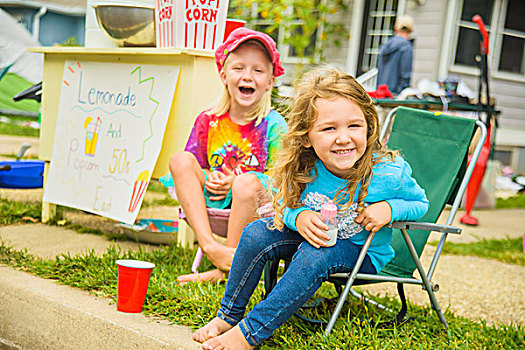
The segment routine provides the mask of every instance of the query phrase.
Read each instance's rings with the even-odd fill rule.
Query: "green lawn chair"
[[[444,327],[448,326],[434,293],[439,286],[431,281],[448,233],[461,234],[461,229],[451,226],[464,193],[486,135],[485,125],[479,121],[416,109],[400,107],[391,112],[385,120],[382,132],[383,140],[393,118],[392,130],[388,139],[388,148],[399,151],[412,167],[414,177],[425,190],[430,203],[430,208],[426,215],[417,222],[396,222],[392,224],[394,231],[392,246],[395,251],[395,258],[378,274],[363,274],[358,272],[367,251],[374,236],[373,232],[368,237],[359,256],[354,270],[350,273],[332,274],[330,278],[340,292],[339,300],[325,330],[325,336],[330,333],[349,293],[359,298],[367,299],[350,288],[355,285],[385,282],[396,282],[402,305],[395,322],[399,324],[404,321],[407,307],[403,287],[404,283],[421,285],[428,293],[432,305]],[[429,236],[430,232],[440,232],[441,236],[432,261],[426,272],[419,259]],[[270,262],[265,271],[265,285],[267,294],[276,283],[276,270],[278,262]],[[478,142],[471,162],[467,168],[468,149],[474,134],[476,124],[481,130],[481,137]],[[435,224],[446,204],[452,204],[450,212],[445,225]],[[420,278],[412,277],[417,268]],[[344,284],[344,289],[339,288]]]

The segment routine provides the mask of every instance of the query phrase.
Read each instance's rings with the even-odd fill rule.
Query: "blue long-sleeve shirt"
[[[392,221],[410,221],[419,219],[428,211],[429,204],[424,191],[411,175],[412,170],[409,164],[401,157],[396,157],[394,162],[387,160],[375,166],[373,172],[365,199],[365,205],[381,201],[386,201],[392,209]],[[308,184],[301,196],[301,202],[303,206],[295,209],[285,208],[283,215],[283,219],[286,226],[291,229],[297,231],[296,222],[297,217],[303,210],[312,210],[320,213],[321,205],[329,199],[333,199],[337,192],[347,186],[347,180],[338,177],[329,172],[322,162],[318,160],[313,171],[317,170],[317,176]],[[359,184],[354,197],[353,202],[349,209],[338,213],[339,224],[338,239],[350,239],[356,244],[362,246],[367,238],[369,232],[353,221],[357,216],[356,205],[361,184]],[[377,273],[394,257],[394,251],[390,245],[392,241],[392,229],[385,226],[376,233],[368,252]],[[350,196],[346,195],[338,204],[340,210],[348,201]]]

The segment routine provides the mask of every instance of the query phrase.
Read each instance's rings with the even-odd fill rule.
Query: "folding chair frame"
[[[448,328],[448,325],[434,293],[438,290],[438,286],[432,283],[431,280],[447,237],[449,233],[457,234],[461,234],[461,229],[450,225],[452,222],[458,209],[487,134],[486,126],[481,121],[476,121],[476,125],[481,129],[481,136],[477,144],[452,206],[445,225],[416,222],[394,222],[390,227],[400,229],[421,278],[407,278],[393,277],[371,274],[358,273],[375,233],[370,233],[362,248],[357,260],[356,265],[351,273],[342,273],[332,274],[330,278],[348,278],[334,311],[324,332],[325,336],[329,335],[333,328],[344,303],[351,290],[352,286],[356,280],[365,280],[379,282],[397,282],[398,284],[413,284],[420,285],[427,291],[432,306],[445,328]],[[408,230],[423,230],[431,232],[441,232],[441,236],[427,273],[422,265],[416,250],[408,233]],[[381,134],[382,141],[390,125],[394,114],[396,113],[397,108],[389,113],[385,120]],[[360,297],[357,292],[352,291],[352,295]]]

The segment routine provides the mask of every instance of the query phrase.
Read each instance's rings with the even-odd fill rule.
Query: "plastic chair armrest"
[[[429,223],[419,222],[408,222],[400,221],[398,222],[393,222],[391,225],[392,228],[398,229],[417,230],[431,231],[445,233],[461,234],[462,229],[454,226]]]

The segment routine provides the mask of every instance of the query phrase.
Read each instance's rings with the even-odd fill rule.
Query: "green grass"
[[[64,227],[72,230],[78,233],[83,234],[93,234],[101,236],[105,236],[108,239],[112,241],[124,241],[129,240],[126,236],[121,234],[115,233],[110,233],[97,229],[78,224],[72,223],[65,223]]]
[[[92,251],[77,256],[60,255],[52,259],[43,259],[8,246],[0,238],[0,263],[46,278],[55,279],[61,283],[85,290],[97,296],[108,297],[116,301],[116,290],[117,278],[115,261],[119,259],[134,259],[150,261],[156,264],[150,283],[144,309],[145,315],[166,319],[173,323],[197,329],[214,317],[224,291],[224,284],[208,283],[178,285],[175,280],[178,275],[190,272],[195,250],[182,248],[173,244],[153,251],[122,252],[118,245],[113,245],[100,255]],[[331,336],[326,339],[322,338],[322,328],[311,326],[294,317],[278,329],[270,339],[261,345],[259,349],[461,349],[516,349],[525,347],[525,330],[523,326],[514,324],[489,326],[483,321],[479,322],[455,315],[449,310],[444,310],[449,326],[448,331],[444,330],[432,308],[409,304],[409,315],[415,317],[414,321],[404,326],[389,328],[373,328],[366,321],[358,326],[357,321],[366,319],[381,320],[386,318],[385,313],[354,299],[349,298]],[[491,257],[497,253],[517,253],[519,240],[508,239],[501,241],[484,241],[468,244],[445,244],[445,253],[454,254],[456,248],[461,254],[478,255]],[[6,225],[22,221],[24,216],[40,218],[40,203],[10,201],[0,198],[0,224]],[[373,297],[387,307],[398,309],[400,305],[396,298],[384,297]],[[333,297],[336,293],[330,284],[323,284],[317,296]],[[70,224],[71,229],[88,234],[105,234],[101,231],[88,229],[80,225]],[[260,285],[251,299],[248,310],[260,301],[263,290]],[[325,319],[329,318],[329,310],[325,306],[309,312]],[[203,259],[200,269],[207,270],[213,267],[207,259]],[[514,262],[523,265],[523,255],[520,262]],[[506,261],[514,259],[507,256]]]
[[[497,209],[508,208],[525,208],[525,194],[517,194],[519,195],[512,196],[505,199],[501,198],[497,198],[496,203],[496,207]]]
[[[40,105],[41,104],[33,100],[24,100],[17,102],[13,101],[13,97],[24,90],[34,85],[16,74],[8,73],[0,80],[0,109],[14,111],[33,112],[38,113]],[[5,134],[9,135],[39,137],[39,130],[27,126],[8,123],[0,122],[0,134]],[[7,117],[14,122],[33,121],[37,120],[33,118],[21,117],[12,117]]]
[[[178,206],[179,202],[166,195],[167,196],[163,198],[151,199],[145,199],[142,204],[142,207],[164,206]]]
[[[27,220],[24,218],[31,218],[40,221],[41,219],[42,206],[41,202],[35,201],[13,201],[0,197],[0,225],[9,225],[24,222],[31,222],[34,220]],[[66,207],[57,207],[56,215],[53,219],[49,221],[49,224],[54,225],[63,219],[63,212]],[[76,229],[73,226],[72,229]],[[94,233],[92,230],[90,233]]]
[[[31,112],[38,112],[40,104],[33,100],[24,100],[17,102],[13,101],[14,96],[32,86],[33,84],[16,74],[8,73],[0,80],[0,109]]]
[[[33,221],[26,219],[29,218],[36,219],[37,221],[41,220],[41,202],[32,202],[10,201],[4,198],[0,198],[0,225],[10,225],[23,222],[26,223],[30,223]],[[67,223],[67,222],[61,226],[82,234],[93,234],[106,236],[109,240],[116,241],[129,240],[126,236],[114,233],[107,233],[100,230],[73,223]],[[58,225],[56,224],[64,219],[64,210],[71,211],[76,211],[73,209],[58,206],[57,209],[57,215],[48,223],[51,225]]]
[[[79,233],[86,234],[104,235],[104,232],[98,229],[91,228],[78,224],[70,223],[64,226]]]
[[[0,263],[25,271],[44,278],[55,279],[61,283],[85,290],[97,296],[108,297],[116,301],[116,290],[117,278],[115,261],[119,259],[134,259],[150,261],[156,264],[150,283],[144,309],[145,315],[166,319],[173,323],[198,329],[215,316],[224,291],[224,284],[204,283],[180,286],[175,282],[178,275],[190,272],[195,250],[182,248],[173,244],[153,251],[122,252],[117,243],[100,255],[92,251],[76,256],[64,254],[51,259],[45,259],[34,256],[25,251],[15,250],[0,240]],[[358,320],[382,320],[389,317],[375,308],[350,298],[330,337],[324,340],[321,327],[308,325],[294,317],[281,326],[270,339],[261,345],[259,349],[403,349],[411,348],[426,349],[516,349],[525,347],[525,330],[522,325],[502,325],[492,326],[455,315],[449,310],[444,310],[449,325],[449,330],[445,331],[431,307],[409,305],[409,314],[416,319],[407,325],[391,328],[373,328],[367,322],[357,325]],[[40,203],[14,202],[0,199],[0,210],[2,219],[7,218],[3,224],[17,223],[24,216],[40,217]],[[387,307],[398,309],[400,305],[396,298],[384,297],[373,297]],[[310,311],[308,316],[318,316],[327,320],[331,311],[325,306]],[[334,288],[326,282],[316,295],[328,297],[336,296]],[[87,229],[80,225],[70,223],[67,227],[86,234],[105,234],[97,230]],[[251,299],[248,310],[261,300],[263,289],[260,285]],[[213,266],[204,258],[200,268],[206,271]]]
[[[147,191],[158,193],[161,193],[168,194],[168,189],[163,185],[158,180],[152,179],[148,185]]]
[[[46,278],[55,279],[61,283],[86,290],[95,295],[116,299],[117,275],[115,261],[119,259],[135,259],[153,262],[156,266],[152,275],[143,312],[147,315],[166,319],[175,324],[188,326],[196,330],[215,316],[224,291],[224,284],[209,283],[191,284],[180,286],[176,283],[176,276],[190,271],[195,250],[182,248],[175,245],[165,246],[153,251],[122,252],[116,244],[99,256],[92,251],[79,256],[61,255],[49,260],[36,257],[24,251],[18,251],[0,241],[0,263]],[[354,321],[362,319],[384,320],[383,313],[354,299],[349,299],[330,337],[324,340],[320,327],[307,325],[294,317],[281,326],[270,339],[261,345],[259,349],[452,349],[517,349],[525,346],[523,325],[488,326],[483,322],[476,322],[444,310],[449,324],[448,331],[444,330],[432,308],[410,305],[408,313],[416,319],[405,326],[390,328],[373,328],[367,322],[357,325]],[[400,304],[394,299],[380,296],[379,301],[389,307],[398,308]],[[261,298],[262,286],[259,286],[247,308],[251,309]],[[317,294],[330,297],[336,292],[326,283]],[[324,307],[315,312],[327,319],[328,313]],[[201,269],[209,269],[212,265],[204,258]]]
[[[0,154],[0,158],[16,159],[17,157],[17,155],[15,154]]]
[[[27,217],[36,218],[40,219],[41,215],[41,203],[37,202],[26,202],[10,201],[4,198],[0,198],[0,225],[8,225],[26,221],[22,218]]]
[[[461,244],[448,242],[444,245],[443,254],[460,255],[471,255],[498,260],[505,263],[516,264],[521,266],[525,266],[525,254],[523,251],[523,238],[508,238],[500,240],[491,240],[483,239],[477,242]],[[436,245],[437,241],[432,244]]]
[[[14,124],[12,123],[8,123],[0,122],[0,134],[3,134],[16,136],[20,136],[39,137],[40,130],[27,126]]]
[[[175,207],[179,205],[178,201],[174,199],[169,195],[168,190],[165,186],[161,184],[158,180],[152,179],[148,185],[147,192],[151,192],[155,193],[164,194],[164,198],[146,199],[142,202],[142,207],[165,206],[171,206]]]

